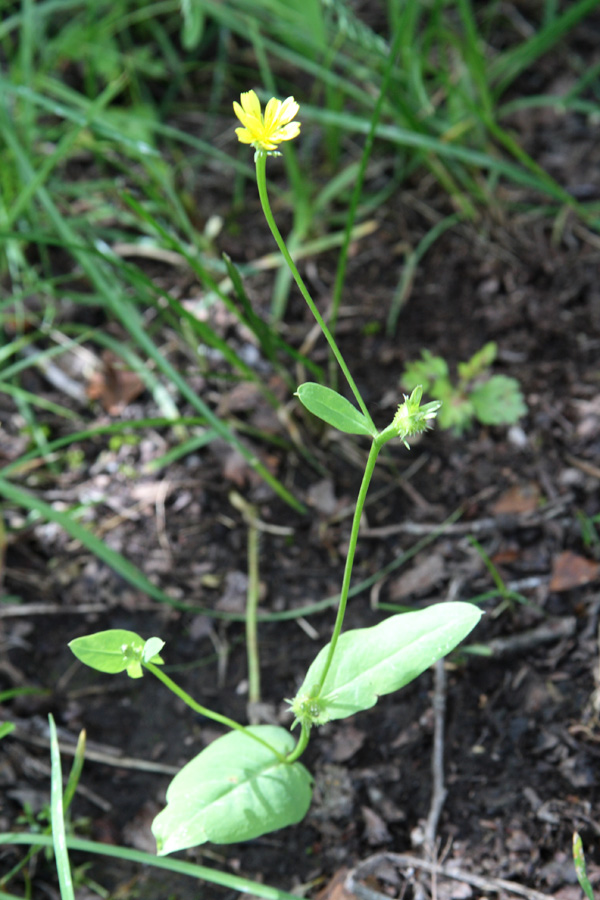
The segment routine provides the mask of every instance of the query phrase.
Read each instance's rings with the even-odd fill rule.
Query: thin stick
[[[438,823],[447,794],[444,782],[444,734],[446,703],[446,678],[443,658],[435,662],[434,673],[434,691],[433,700],[434,724],[434,734],[432,758],[432,793],[429,812],[425,828],[425,848],[427,856],[430,860],[435,860],[435,842]]]
[[[433,700],[434,724],[434,736],[432,758],[432,794],[429,812],[425,829],[425,848],[428,858],[433,861],[435,857],[435,840],[440,816],[447,794],[444,782],[444,744],[446,701],[446,677],[443,658],[436,662],[434,672],[434,689]],[[451,581],[448,592],[447,601],[453,601],[459,595],[462,581],[459,577]]]
[[[503,891],[532,900],[552,900],[551,896],[540,892],[515,882],[504,879],[482,876],[466,871],[424,860],[408,854],[385,852],[370,857],[362,862],[348,874],[345,883],[345,888],[357,897],[362,898],[367,896],[364,891],[364,887],[357,879],[363,879],[370,875],[375,875],[379,865],[383,863],[390,863],[400,869],[420,869],[424,871],[467,884],[484,891],[499,893]],[[368,900],[388,900],[388,894],[370,891]]]

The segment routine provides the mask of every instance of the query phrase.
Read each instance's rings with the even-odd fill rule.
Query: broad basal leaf
[[[320,694],[316,690],[320,682],[330,645],[322,649],[310,667],[303,684],[292,704],[292,709],[298,720],[307,719],[317,724],[349,716],[359,711],[372,707],[380,696],[399,689],[414,679],[436,661],[448,653],[474,628],[481,616],[481,611],[474,605],[463,602],[447,602],[432,606],[424,610],[392,616],[374,627],[345,632],[340,636],[332,663]]]
[[[152,830],[157,842],[158,854],[162,855],[210,841],[222,844],[248,840],[300,821],[309,808],[312,792],[312,777],[300,762],[289,764],[284,762],[270,750],[243,732],[231,731],[208,746],[176,775],[167,790],[167,806],[154,820]],[[247,728],[270,744],[280,754],[288,754],[296,744],[293,736],[286,730],[277,726],[264,725]]]
[[[301,402],[310,412],[330,425],[345,433],[368,435],[375,437],[377,433],[363,414],[352,403],[332,389],[313,382],[308,382],[299,386],[296,393]]]

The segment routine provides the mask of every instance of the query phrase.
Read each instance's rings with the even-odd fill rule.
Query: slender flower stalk
[[[409,397],[405,397],[390,425],[382,431],[378,432],[335,340],[306,287],[280,233],[271,211],[266,184],[266,156],[274,154],[282,141],[294,139],[300,132],[300,124],[292,121],[300,109],[291,96],[282,102],[273,97],[268,102],[263,116],[259,100],[254,91],[241,94],[241,104],[233,102],[234,110],[243,127],[235,129],[240,142],[254,146],[257,184],[263,212],[277,245],[289,268],[303,297],[317,322],[347,380],[366,422],[366,431],[362,424],[359,430],[351,433],[370,433],[373,439],[355,508],[335,625],[324,665],[319,680],[308,697],[290,701],[297,721],[301,723],[301,733],[297,745],[286,759],[290,763],[298,759],[307,745],[312,724],[319,721],[320,710],[319,699],[330,669],[342,629],[347,604],[362,513],[378,456],[384,444],[398,436],[408,448],[408,439],[428,429],[440,406],[438,402],[429,403],[421,407],[422,387],[418,385]],[[323,415],[324,421],[330,421],[327,415]]]
[[[381,431],[373,439],[356,503],[349,542],[337,615],[327,657],[315,696],[317,701],[331,666],[339,637],[341,633],[346,609],[361,520],[368,490],[379,454],[383,446],[394,438],[399,438],[409,450],[407,439],[416,436],[431,427],[441,403],[434,401],[421,406],[422,388],[419,384],[413,391],[409,397],[405,396],[389,426]]]
[[[263,117],[260,102],[254,91],[241,94],[240,103],[233,102],[234,111],[244,127],[235,129],[240,142],[254,146],[257,184],[262,207],[267,223],[303,297],[319,326],[333,353],[348,383],[361,410],[370,424],[374,426],[370,415],[354,380],[334,338],[312,298],[288,250],[274,219],[270,206],[266,183],[266,155],[276,155],[274,151],[280,142],[292,139],[298,135],[300,130],[300,123],[291,121],[299,111],[299,106],[292,96],[283,101],[272,98],[268,101]]]

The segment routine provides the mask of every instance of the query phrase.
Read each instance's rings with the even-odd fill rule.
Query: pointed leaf
[[[176,775],[167,790],[167,806],[154,820],[152,827],[160,856],[210,841],[223,844],[248,840],[300,821],[309,808],[312,792],[312,778],[303,765],[297,762],[289,764],[243,732],[231,731],[208,746]],[[288,754],[296,744],[293,736],[286,730],[277,726],[263,725],[250,727],[249,731],[264,739],[281,754]]]
[[[317,724],[349,716],[359,711],[372,707],[380,696],[397,690],[413,680],[432,664],[452,650],[477,625],[482,613],[475,605],[463,602],[446,602],[418,611],[393,616],[373,627],[345,632],[340,636],[332,663],[320,694],[316,694],[329,649],[329,645],[322,649],[310,667],[303,684],[292,704],[292,709],[298,719],[308,718]]]
[[[347,399],[333,390],[317,383],[308,382],[299,386],[296,394],[302,403],[310,412],[330,425],[345,433],[368,435],[375,437],[377,433],[363,414]]]
[[[457,369],[460,378],[464,381],[470,381],[480,376],[491,367],[497,356],[497,344],[494,342],[488,342],[466,362],[458,362]]]

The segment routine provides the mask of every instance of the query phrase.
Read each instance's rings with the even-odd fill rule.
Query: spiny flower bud
[[[442,404],[438,401],[432,401],[420,407],[423,389],[421,385],[417,385],[409,397],[404,394],[404,402],[400,404],[392,422],[391,427],[409,450],[408,438],[412,437],[423,432],[432,427],[432,421],[435,417]]]

